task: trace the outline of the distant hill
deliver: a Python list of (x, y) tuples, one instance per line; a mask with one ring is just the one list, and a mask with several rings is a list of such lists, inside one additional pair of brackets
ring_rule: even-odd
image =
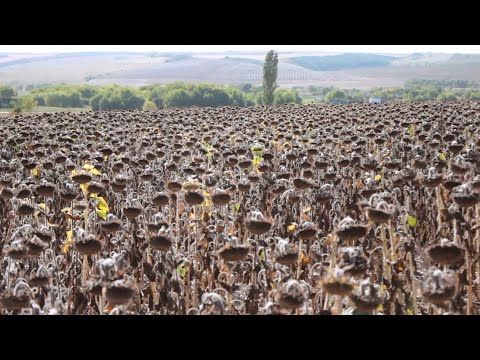
[[(87, 52), (78, 52), (74, 53), (68, 53), (52, 54), (36, 56), (16, 58), (17, 57), (12, 57), (9, 54), (5, 54), (4, 56), (0, 55), (0, 59), (4, 57), (4, 61), (0, 62), (0, 67), (7, 67), (16, 65), (27, 64), (34, 62), (47, 62), (51, 60), (68, 59), (74, 59), (90, 57), (98, 57), (105, 56), (105, 53)], [(127, 53), (116, 53), (112, 52), (107, 55), (111, 56), (132, 55)], [(11, 57), (11, 60), (6, 58), (10, 57)]]
[(312, 56), (292, 57), (287, 60), (290, 62), (305, 67), (305, 68), (317, 71), (326, 71), (350, 69), (369, 67), (377, 67), (386, 66), (396, 59), (396, 57), (390, 56), (372, 54), (350, 53), (345, 53), (345, 54), (325, 56)]
[(256, 59), (247, 58), (235, 57), (231, 57), (227, 56), (223, 59), (229, 61), (234, 61), (248, 63), (263, 66), (264, 62), (264, 61)]
[(167, 63), (175, 62), (190, 59), (193, 57), (191, 53), (184, 53), (180, 54), (177, 54), (169, 55), (167, 59), (164, 61)]
[[(100, 53), (93, 52), (56, 54), (0, 54), (0, 84), (9, 84), (20, 87), (29, 85), (65, 83), (70, 84), (113, 84), (138, 86), (155, 83), (169, 83), (174, 81), (197, 82), (210, 82), (222, 84), (238, 84), (247, 83), (258, 85), (262, 84), (264, 53), (244, 51), (240, 52), (208, 53), (178, 53), (173, 52), (157, 53), (132, 53), (128, 52)], [(281, 87), (334, 86), (344, 88), (368, 89), (374, 87), (388, 87), (403, 86), (406, 81), (414, 79), (437, 80), (464, 80), (480, 82), (480, 55), (423, 53), (387, 55), (383, 54), (348, 54), (312, 52), (279, 52), (279, 73), (278, 82)]]
[(480, 54), (453, 54), (450, 59), (453, 62), (480, 62)]

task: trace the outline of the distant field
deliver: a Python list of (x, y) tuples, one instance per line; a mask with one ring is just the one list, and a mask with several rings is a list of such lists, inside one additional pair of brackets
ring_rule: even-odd
[[(156, 64), (162, 63), (167, 59), (164, 57), (151, 57), (143, 55), (133, 54), (99, 54), (86, 56), (49, 58), (44, 60), (27, 62), (22, 57), (22, 62), (7, 66), (0, 66), (0, 83), (25, 84), (52, 84), (59, 83), (76, 84), (87, 83), (89, 79), (93, 79), (103, 76), (108, 76), (113, 72), (121, 72), (127, 69), (132, 70), (148, 68)], [(5, 63), (8, 58), (1, 58)]]
[(373, 54), (339, 54), (341, 55), (325, 56), (312, 56), (292, 57), (288, 59), (289, 62), (316, 71), (328, 71), (335, 70), (333, 71), (355, 68), (378, 67), (386, 66), (396, 59), (396, 57)]
[[(210, 82), (222, 84), (232, 84), (251, 83), (258, 86), (262, 82), (264, 53), (233, 53), (165, 54), (131, 53), (83, 53), (81, 54), (8, 54), (0, 59), (0, 84), (20, 85), (35, 84), (91, 84), (95, 85), (114, 84), (138, 86), (155, 83), (169, 83), (174, 81), (195, 82)], [(451, 79), (480, 81), (480, 56), (452, 54), (408, 54), (391, 56), (379, 55), (316, 53), (280, 53), (278, 84), (283, 87), (306, 86), (313, 85), (317, 86), (366, 89), (374, 87), (386, 87), (403, 86), (406, 81), (416, 78), (427, 79)]]

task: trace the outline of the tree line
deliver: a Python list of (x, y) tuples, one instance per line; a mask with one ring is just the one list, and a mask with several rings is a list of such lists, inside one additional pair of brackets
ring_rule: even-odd
[[(292, 89), (278, 88), (275, 80), (275, 67), (265, 69), (265, 75), (270, 75), (272, 79), (263, 86), (255, 86), (248, 83), (232, 86), (203, 83), (190, 83), (176, 82), (165, 85), (156, 84), (138, 87), (111, 85), (100, 86), (86, 85), (45, 85), (37, 87), (29, 87), (29, 91), (20, 92), (10, 86), (0, 84), (0, 108), (15, 111), (30, 111), (38, 106), (69, 108), (90, 108), (95, 111), (102, 110), (154, 109), (165, 107), (189, 107), (193, 106), (206, 107), (233, 106), (244, 107), (269, 104), (303, 103), (302, 97), (309, 99), (313, 97), (315, 101), (336, 104), (345, 104), (359, 102), (367, 102), (369, 98), (381, 98), (384, 102), (397, 101), (417, 102), (435, 100), (453, 101), (460, 100), (480, 100), (480, 88), (476, 82), (464, 80), (412, 80), (407, 82), (404, 87), (384, 88), (375, 88), (367, 90), (312, 86)], [(272, 53), (271, 58), (275, 64), (275, 57)]]
[(350, 89), (343, 89), (332, 87), (322, 87), (310, 86), (306, 89), (307, 93), (315, 98), (317, 102), (322, 102), (336, 104), (346, 104), (360, 102), (367, 102), (369, 98), (379, 98), (386, 102), (396, 101), (417, 102), (437, 100), (447, 101), (468, 100), (480, 100), (480, 89), (476, 82), (464, 80), (412, 80), (407, 82), (404, 87), (382, 88), (377, 87), (368, 90)]
[[(176, 82), (166, 85), (156, 84), (138, 87), (111, 85), (100, 86), (86, 85), (49, 85), (35, 88), (21, 95), (11, 86), (0, 86), (0, 108), (7, 108), (14, 109), (22, 104), (32, 104), (36, 106), (42, 106), (66, 108), (76, 108), (91, 107), (93, 111), (106, 110), (155, 109), (163, 107), (189, 107), (193, 106), (206, 107), (234, 106), (243, 107), (265, 104), (263, 87), (259, 86), (228, 86), (206, 83), (191, 83)], [(275, 89), (273, 93), (273, 104), (302, 103), (302, 99), (295, 90)]]

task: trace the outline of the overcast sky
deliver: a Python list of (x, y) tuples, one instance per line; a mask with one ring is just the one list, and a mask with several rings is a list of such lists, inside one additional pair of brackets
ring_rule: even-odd
[(156, 51), (203, 52), (244, 51), (255, 50), (260, 51), (264, 51), (272, 49), (279, 51), (314, 51), (337, 52), (364, 52), (387, 53), (441, 52), (446, 53), (480, 53), (480, 45), (0, 45), (0, 53), (45, 53), (98, 51), (99, 52), (111, 51), (144, 52)]

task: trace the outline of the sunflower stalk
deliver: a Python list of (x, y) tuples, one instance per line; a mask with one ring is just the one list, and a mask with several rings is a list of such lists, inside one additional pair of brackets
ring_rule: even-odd
[(380, 227), (382, 245), (383, 253), (383, 266), (385, 277), (390, 283), (392, 278), (391, 271), (389, 255), (390, 253), (388, 247), (388, 243), (386, 237), (386, 231), (385, 226), (383, 223)]
[(413, 255), (410, 251), (407, 255), (407, 257), (409, 265), (409, 271), (411, 279), (412, 297), (413, 309), (413, 313), (414, 315), (418, 314), (417, 297), (417, 286), (415, 276), (414, 277), (415, 272), (413, 259)]

